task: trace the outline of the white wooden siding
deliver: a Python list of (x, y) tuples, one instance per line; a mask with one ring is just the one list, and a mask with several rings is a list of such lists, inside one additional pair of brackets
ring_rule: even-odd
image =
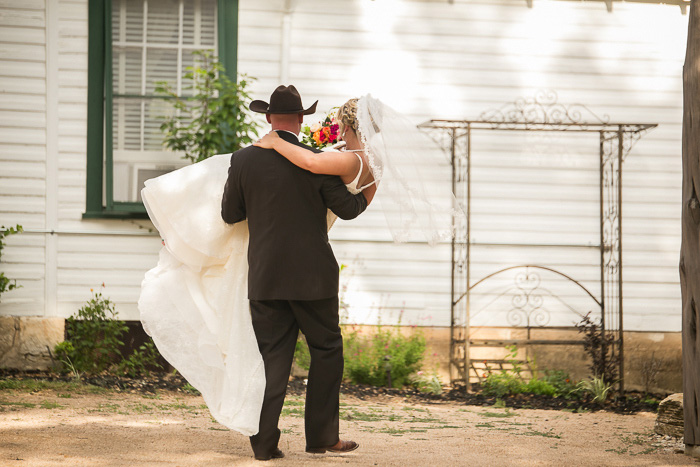
[[(258, 79), (252, 84), (253, 98), (266, 99), (284, 76), (300, 90), (307, 106), (318, 98), (321, 112), (368, 91), (419, 123), (432, 118), (477, 118), (482, 112), (544, 89), (555, 90), (562, 104), (580, 103), (612, 121), (660, 123), (639, 141), (625, 161), (623, 179), (623, 235), (625, 329), (680, 331), (680, 293), (677, 268), (680, 237), (682, 70), (688, 19), (674, 6), (617, 3), (611, 15), (600, 2), (537, 1), (531, 10), (520, 0), (390, 1), (240, 0), (239, 70)], [(54, 280), (57, 316), (70, 316), (103, 281), (106, 295), (117, 301), (121, 316), (137, 320), (136, 303), (143, 274), (157, 260), (160, 238), (145, 231), (151, 224), (143, 221), (84, 220), (87, 68), (87, 0), (46, 0), (56, 16), (58, 44), (46, 48), (46, 22), (44, 0), (1, 0), (0, 11), (0, 221), (42, 229), (51, 215), (45, 193), (53, 175), (57, 191), (56, 231)], [(503, 137), (490, 132), (474, 132), (473, 238), (476, 242), (598, 244), (597, 137), (555, 135), (539, 140), (533, 135)], [(392, 244), (382, 214), (375, 205), (354, 222), (339, 221), (330, 236), (339, 262), (348, 266), (342, 275), (351, 321), (449, 326), (450, 254), (449, 245)], [(475, 245), (472, 250), (473, 280), (512, 264), (535, 263), (553, 267), (574, 277), (596, 294), (599, 288), (596, 249), (491, 246)], [(10, 239), (2, 269), (26, 286), (5, 296), (0, 314), (44, 314), (43, 277), (49, 261), (43, 235), (29, 234)], [(503, 317), (486, 311), (474, 317), (474, 325), (502, 324)], [(553, 281), (570, 300), (585, 308), (584, 300), (562, 282)], [(448, 177), (448, 165), (430, 170), (431, 177)], [(47, 98), (46, 70), (53, 66), (58, 76), (51, 76)], [(286, 14), (291, 28), (286, 41), (283, 29)], [(47, 157), (58, 157), (51, 175)]]
[[(18, 2), (0, 2), (0, 225), (7, 227), (20, 224), (29, 229), (45, 228), (46, 186), (46, 12), (43, 0), (33, 0)], [(7, 247), (3, 251), (1, 270), (9, 278), (16, 279), (22, 287), (4, 295), (0, 310), (6, 314), (9, 310), (14, 315), (43, 315), (45, 311), (44, 289), (45, 283), (45, 236), (15, 235), (6, 238)]]

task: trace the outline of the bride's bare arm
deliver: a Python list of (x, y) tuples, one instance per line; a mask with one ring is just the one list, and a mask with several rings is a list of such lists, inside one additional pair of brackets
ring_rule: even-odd
[(267, 134), (259, 141), (253, 144), (256, 146), (269, 149), (273, 149), (294, 164), (301, 168), (317, 174), (333, 175), (354, 177), (358, 169), (359, 165), (358, 159), (353, 153), (335, 152), (325, 152), (318, 154), (288, 142), (281, 138), (274, 130)]

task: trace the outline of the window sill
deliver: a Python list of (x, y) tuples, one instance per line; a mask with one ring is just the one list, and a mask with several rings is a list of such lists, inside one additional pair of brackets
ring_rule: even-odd
[(122, 202), (120, 203), (114, 203), (114, 205), (111, 209), (103, 208), (100, 210), (87, 210), (82, 216), (83, 219), (148, 219), (148, 215), (143, 204), (139, 202)]

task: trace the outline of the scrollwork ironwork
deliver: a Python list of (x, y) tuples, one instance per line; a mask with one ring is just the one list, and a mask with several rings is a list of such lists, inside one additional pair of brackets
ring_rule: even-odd
[(479, 116), (479, 121), (492, 122), (495, 129), (500, 125), (511, 126), (518, 124), (525, 125), (525, 129), (541, 129), (546, 128), (563, 129), (567, 126), (581, 127), (591, 123), (606, 124), (610, 121), (607, 115), (601, 118), (583, 104), (564, 105), (558, 102), (558, 94), (552, 90), (540, 90), (532, 97), (518, 99), (497, 109), (488, 110)]
[[(622, 163), (637, 141), (657, 124), (610, 123), (608, 115), (601, 117), (583, 104), (565, 105), (559, 102), (556, 91), (544, 90), (536, 94), (482, 113), (477, 120), (432, 120), (421, 125), (422, 129), (427, 130), (441, 146), (452, 153), (455, 196), (463, 206), (468, 206), (471, 182), (469, 170), (472, 132), (476, 130), (527, 130), (593, 132), (600, 134), (600, 233), (601, 249), (600, 266), (601, 280), (600, 299), (595, 298), (591, 292), (571, 277), (565, 276), (583, 288), (600, 308), (605, 328), (617, 334), (617, 350), (622, 355), (621, 246), (621, 177)], [(469, 219), (466, 225), (455, 225), (456, 238), (453, 242), (452, 305), (451, 380), (469, 383), (468, 363), (469, 300), (471, 288), (503, 270), (487, 276), (472, 284), (470, 280), (470, 256)], [(545, 326), (551, 321), (545, 304), (551, 293), (541, 285), (539, 275), (529, 271), (517, 276), (509, 314), (506, 320), (512, 325)], [(563, 274), (543, 266), (531, 266), (537, 268)], [(512, 266), (504, 270), (516, 269), (521, 266)]]

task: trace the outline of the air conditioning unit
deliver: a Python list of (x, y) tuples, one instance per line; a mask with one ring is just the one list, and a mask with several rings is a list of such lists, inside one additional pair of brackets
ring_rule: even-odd
[(143, 189), (145, 181), (165, 174), (173, 171), (180, 167), (172, 166), (160, 166), (135, 164), (133, 167), (132, 184), (134, 190), (133, 197), (136, 201), (140, 202), (142, 201), (141, 194), (141, 190)]

